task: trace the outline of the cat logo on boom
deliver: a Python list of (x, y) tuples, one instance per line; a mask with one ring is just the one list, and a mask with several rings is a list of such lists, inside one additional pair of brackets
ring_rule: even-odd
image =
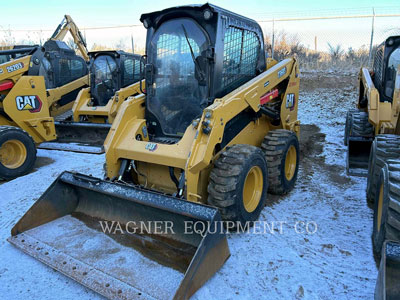
[(18, 96), (16, 97), (16, 101), (17, 109), (20, 111), (27, 110), (32, 113), (40, 112), (42, 106), (42, 102), (38, 96), (34, 95), (28, 95), (26, 96)]

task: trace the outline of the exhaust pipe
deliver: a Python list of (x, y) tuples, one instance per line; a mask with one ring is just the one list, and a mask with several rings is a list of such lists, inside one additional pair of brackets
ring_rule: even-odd
[[(76, 173), (63, 172), (12, 229), (11, 236), (8, 241), (26, 253), (104, 296), (110, 299), (154, 298), (159, 299), (187, 299), (197, 291), (214, 273), (218, 271), (230, 255), (225, 233), (218, 210), (212, 207), (191, 202), (133, 186), (109, 182), (96, 178)], [(192, 230), (195, 226), (202, 230)], [(144, 224), (145, 230), (139, 228)]]

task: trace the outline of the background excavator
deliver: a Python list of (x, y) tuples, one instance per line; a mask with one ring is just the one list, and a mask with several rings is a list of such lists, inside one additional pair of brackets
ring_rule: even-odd
[(350, 110), (347, 115), (345, 133), (345, 143), (348, 147), (347, 160), (347, 170), (350, 175), (356, 175), (367, 176), (367, 203), (373, 205), (374, 211), (373, 232), (372, 237), (374, 253), (378, 256), (382, 256), (381, 261), (380, 273), (376, 291), (376, 299), (393, 299), (400, 297), (400, 286), (399, 282), (400, 264), (400, 208), (400, 122), (400, 36), (392, 36), (387, 39), (377, 48), (372, 72), (362, 67), (359, 76), (360, 89), (359, 93), (358, 110)]
[[(110, 299), (156, 298), (161, 299), (188, 299), (222, 266), (230, 254), (223, 225), (244, 229), (258, 219), (267, 199), (267, 193), (285, 194), (292, 190), (296, 182), (299, 163), (299, 142), (300, 123), (297, 117), (299, 90), (299, 67), (295, 58), (289, 58), (279, 62), (265, 58), (263, 34), (257, 22), (213, 5), (212, 4), (177, 7), (142, 15), (141, 20), (147, 31), (144, 93), (131, 97), (122, 103), (105, 142), (106, 158), (105, 179), (67, 172), (62, 173), (13, 228), (9, 242), (37, 259)], [(120, 234), (112, 227), (116, 224), (130, 233)]]

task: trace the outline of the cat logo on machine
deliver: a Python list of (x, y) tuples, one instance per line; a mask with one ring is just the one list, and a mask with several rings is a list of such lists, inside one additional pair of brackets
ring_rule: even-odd
[(42, 102), (39, 97), (35, 95), (29, 95), (31, 96), (26, 95), (28, 96), (17, 96), (16, 99), (17, 110), (22, 111), (27, 110), (32, 113), (40, 112), (40, 111), (42, 107)]
[(157, 148), (158, 147), (156, 143), (152, 143), (150, 142), (146, 144), (145, 149), (149, 150), (150, 152), (154, 152)]
[(286, 101), (286, 108), (289, 108), (291, 112), (294, 108), (295, 104), (295, 94), (291, 93), (292, 94), (287, 94)]

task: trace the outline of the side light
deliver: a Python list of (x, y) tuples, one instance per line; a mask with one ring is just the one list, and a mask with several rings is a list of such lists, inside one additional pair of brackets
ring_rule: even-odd
[(143, 22), (144, 27), (147, 29), (150, 27), (150, 23), (149, 19), (145, 19)]
[(206, 9), (203, 14), (204, 19), (207, 21), (211, 19), (213, 15), (213, 13), (208, 9)]

